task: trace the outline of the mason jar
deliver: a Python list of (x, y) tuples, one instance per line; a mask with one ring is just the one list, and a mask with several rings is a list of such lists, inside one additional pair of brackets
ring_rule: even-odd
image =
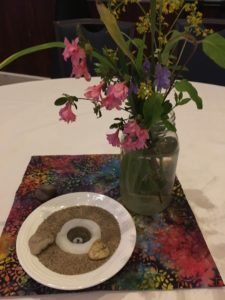
[[(167, 129), (161, 120), (150, 131), (150, 142), (148, 148), (140, 150), (130, 151), (121, 150), (121, 163), (120, 186), (121, 199), (124, 206), (130, 211), (138, 214), (150, 216), (160, 212), (167, 208), (171, 201), (171, 195), (174, 184), (177, 163), (179, 151), (179, 144), (176, 132)], [(169, 120), (175, 127), (175, 115), (173, 111), (169, 116)]]

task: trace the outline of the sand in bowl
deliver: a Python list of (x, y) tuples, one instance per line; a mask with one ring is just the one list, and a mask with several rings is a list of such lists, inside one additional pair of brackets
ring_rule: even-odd
[(54, 236), (54, 241), (57, 234), (65, 223), (72, 219), (78, 218), (79, 219), (88, 219), (94, 221), (100, 226), (101, 232), (101, 240), (108, 248), (110, 253), (108, 257), (100, 260), (91, 260), (87, 254), (71, 254), (61, 250), (57, 245), (55, 241), (40, 253), (37, 256), (42, 264), (52, 271), (62, 274), (69, 275), (83, 274), (94, 270), (102, 265), (112, 256), (119, 244), (121, 237), (121, 235), (118, 222), (112, 214), (102, 208), (91, 206), (75, 206), (60, 210), (52, 214), (40, 224), (35, 234), (39, 236)]

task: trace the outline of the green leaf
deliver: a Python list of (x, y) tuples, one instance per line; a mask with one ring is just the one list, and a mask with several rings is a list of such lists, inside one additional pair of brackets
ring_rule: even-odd
[(179, 102), (178, 95), (175, 91), (174, 98), (175, 96), (175, 102), (178, 103)]
[(124, 53), (129, 57), (132, 62), (134, 62), (133, 56), (129, 50), (129, 49), (128, 45), (124, 39), (116, 20), (112, 13), (108, 10), (106, 6), (102, 3), (97, 2), (96, 4), (98, 12), (99, 12), (100, 18), (105, 25), (107, 29), (107, 30), (115, 42)]
[(179, 101), (178, 105), (182, 105), (187, 104), (190, 100), (191, 102), (191, 98), (186, 98), (182, 99), (181, 101)]
[(170, 54), (171, 50), (177, 45), (178, 41), (182, 38), (183, 35), (184, 34), (178, 31), (174, 30), (171, 36), (171, 37), (166, 44), (165, 48), (164, 49), (161, 54), (161, 63), (164, 65), (168, 65)]
[(155, 93), (148, 99), (144, 101), (143, 112), (144, 118), (144, 122), (147, 128), (151, 128), (156, 122), (160, 120), (161, 114), (163, 113), (163, 109), (162, 105), (163, 101), (163, 97), (161, 94), (157, 93)]
[(144, 39), (133, 39), (133, 43), (136, 47), (138, 50), (135, 62), (137, 70), (140, 70), (142, 67), (142, 63), (143, 59), (144, 49), (146, 48), (145, 41), (145, 37), (142, 38)]
[(78, 97), (74, 96), (71, 96), (71, 99), (77, 102), (78, 101), (79, 101)]
[(168, 99), (167, 101), (166, 101), (162, 104), (163, 110), (163, 114), (167, 115), (172, 109), (173, 106), (172, 105)]
[(46, 43), (31, 47), (24, 49), (13, 54), (0, 63), (0, 70), (15, 60), (19, 58), (28, 54), (52, 48), (64, 48), (65, 46), (63, 42), (48, 42), (50, 43)]
[(217, 32), (206, 37), (203, 41), (203, 50), (206, 55), (218, 65), (223, 68), (225, 68), (225, 38), (224, 38), (220, 35)]
[(65, 104), (68, 100), (69, 99), (65, 97), (61, 97), (57, 99), (56, 99), (54, 103), (56, 106), (60, 106)]
[(95, 51), (93, 51), (92, 54), (92, 56), (96, 58), (101, 64), (108, 67), (108, 68), (113, 70), (116, 71), (116, 70), (115, 66), (111, 63), (111, 61), (104, 56)]
[(97, 118), (100, 118), (102, 115), (101, 111), (101, 107), (97, 104), (93, 104), (95, 105), (93, 109), (94, 113), (96, 114)]
[(203, 105), (202, 104), (202, 100), (199, 96), (197, 91), (191, 83), (185, 79), (178, 81), (175, 82), (175, 89), (180, 92), (187, 92), (192, 100), (195, 102), (198, 109), (202, 109)]
[(111, 124), (109, 128), (111, 129), (115, 129), (116, 127), (116, 130), (119, 126), (120, 125), (116, 123), (112, 123), (114, 124)]
[(79, 101), (78, 97), (69, 95), (70, 94), (63, 93), (63, 97), (64, 95), (66, 99), (71, 102), (76, 101), (76, 102)]
[(183, 95), (183, 94), (184, 93), (180, 92), (178, 97), (180, 102), (181, 99), (182, 101)]

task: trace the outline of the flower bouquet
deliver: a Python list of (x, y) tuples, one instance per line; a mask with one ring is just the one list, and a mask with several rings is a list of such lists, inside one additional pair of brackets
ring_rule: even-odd
[[(116, 49), (104, 48), (101, 53), (97, 52), (88, 41), (81, 35), (70, 41), (65, 37), (64, 43), (60, 42), (48, 43), (26, 49), (14, 54), (0, 64), (0, 69), (20, 56), (47, 48), (56, 47), (64, 48), (63, 55), (65, 60), (71, 59), (72, 71), (71, 76), (78, 78), (84, 76), (88, 82), (92, 79), (87, 67), (87, 60), (91, 59), (95, 66), (95, 72), (99, 79), (99, 84), (89, 86), (85, 92), (83, 98), (65, 94), (55, 101), (55, 105), (64, 106), (59, 110), (60, 119), (69, 123), (77, 120), (74, 112), (78, 107), (78, 101), (89, 100), (93, 106), (94, 112), (99, 119), (104, 109), (109, 110), (118, 109), (118, 117), (114, 119), (110, 127), (112, 131), (107, 134), (106, 138), (112, 146), (120, 147), (122, 151), (121, 174), (121, 196), (126, 207), (135, 212), (148, 215), (160, 211), (169, 205), (174, 181), (179, 148), (176, 132), (174, 109), (189, 102), (194, 101), (198, 109), (202, 109), (202, 101), (197, 91), (190, 82), (182, 77), (183, 72), (197, 48), (202, 46), (203, 52), (217, 64), (225, 69), (225, 39), (217, 33), (213, 33), (211, 29), (203, 28), (203, 14), (197, 10), (197, 1), (189, 4), (182, 0), (151, 0), (147, 11), (142, 5), (140, 0), (109, 0), (106, 5), (99, 1), (95, 1), (101, 19), (116, 45)], [(141, 12), (136, 27), (136, 33), (135, 37), (130, 37), (121, 31), (117, 21), (128, 4), (137, 6)], [(175, 28), (179, 17), (186, 15), (186, 25), (181, 32)], [(188, 57), (184, 57), (184, 51), (187, 45), (193, 45)], [(126, 117), (120, 115), (121, 110), (126, 112)]]

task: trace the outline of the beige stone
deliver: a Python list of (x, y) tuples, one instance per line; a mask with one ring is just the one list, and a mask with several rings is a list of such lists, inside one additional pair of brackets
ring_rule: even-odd
[(88, 257), (92, 260), (100, 260), (106, 258), (110, 255), (110, 251), (107, 245), (100, 240), (98, 240), (94, 242), (90, 249), (88, 253)]
[(50, 245), (54, 242), (55, 239), (53, 235), (50, 233), (45, 234), (35, 233), (29, 240), (29, 244), (30, 250), (33, 255), (37, 255), (39, 254)]

